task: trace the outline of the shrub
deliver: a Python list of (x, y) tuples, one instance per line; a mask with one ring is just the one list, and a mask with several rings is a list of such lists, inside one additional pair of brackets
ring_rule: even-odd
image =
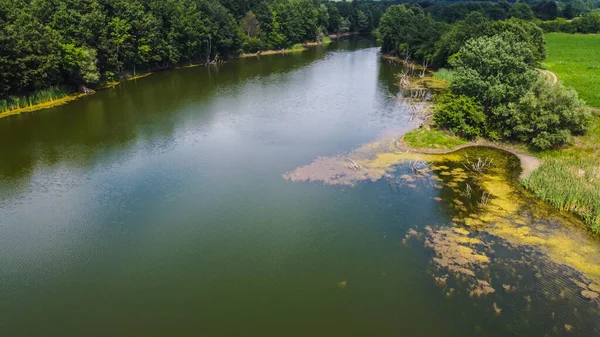
[(260, 49), (260, 38), (256, 37), (248, 37), (244, 39), (244, 41), (242, 47), (245, 53), (255, 53), (259, 51)]
[(464, 96), (457, 96), (450, 94), (441, 97), (435, 109), (434, 116), (434, 121), (440, 126), (447, 128), (453, 132), (462, 136), (472, 138), (481, 134), (485, 125), (486, 119), (483, 110), (483, 106), (476, 102), (475, 98)]
[(538, 149), (547, 149), (570, 142), (573, 134), (581, 134), (585, 131), (591, 116), (584, 103), (573, 89), (564, 87), (558, 84), (554, 85), (540, 75), (531, 89), (516, 102), (496, 107), (492, 111), (494, 124), (491, 129), (499, 131), (504, 138), (514, 139), (525, 142)]

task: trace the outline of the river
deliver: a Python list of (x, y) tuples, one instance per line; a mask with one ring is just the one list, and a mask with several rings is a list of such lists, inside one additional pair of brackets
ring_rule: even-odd
[[(351, 151), (392, 131), (398, 134), (415, 126), (409, 106), (395, 97), (394, 75), (397, 66), (379, 60), (377, 47), (369, 40), (347, 39), (299, 53), (232, 60), (220, 66), (175, 69), (128, 82), (58, 107), (0, 119), (0, 336), (329, 336), (552, 336), (556, 335), (599, 336), (597, 303), (580, 297), (576, 288), (567, 296), (550, 296), (553, 291), (536, 277), (543, 255), (510, 270), (492, 265), (486, 272), (497, 291), (475, 298), (458, 284), (450, 290), (434, 276), (441, 267), (432, 263), (433, 250), (418, 239), (431, 234), (427, 226), (443, 229), (453, 221), (448, 205), (432, 199), (439, 191), (429, 186), (394, 188), (384, 178), (343, 185), (285, 180), (284, 174), (317, 159)], [(501, 291), (500, 285), (512, 274), (521, 286), (519, 291)], [(494, 258), (502, 254), (495, 248)]]

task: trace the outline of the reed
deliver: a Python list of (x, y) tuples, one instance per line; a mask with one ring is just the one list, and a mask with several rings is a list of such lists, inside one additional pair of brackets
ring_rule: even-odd
[(440, 68), (435, 72), (433, 77), (436, 79), (443, 80), (448, 81), (446, 82), (451, 82), (454, 74), (454, 72), (445, 68)]
[(44, 103), (62, 98), (71, 93), (66, 88), (60, 87), (52, 87), (47, 89), (39, 90), (28, 95), (19, 97), (9, 97), (5, 99), (0, 99), (0, 113), (12, 110), (33, 106), (39, 104)]
[(594, 232), (600, 232), (600, 169), (595, 161), (590, 158), (579, 158), (566, 157), (562, 158), (552, 158), (545, 160), (539, 168), (531, 173), (522, 183), (537, 196), (547, 201), (555, 207), (563, 210), (572, 212), (582, 217)]

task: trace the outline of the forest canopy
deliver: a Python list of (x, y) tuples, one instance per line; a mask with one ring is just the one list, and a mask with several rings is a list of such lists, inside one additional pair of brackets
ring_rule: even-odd
[(152, 69), (165, 68), (181, 64), (199, 63), (230, 58), (242, 52), (254, 52), (258, 50), (287, 48), (297, 43), (320, 40), (325, 34), (349, 32), (369, 32), (376, 27), (387, 4), (371, 2), (323, 2), (316, 0), (15, 0), (2, 0), (0, 7), (0, 101), (53, 87), (65, 86), (76, 87), (81, 85), (90, 86)]

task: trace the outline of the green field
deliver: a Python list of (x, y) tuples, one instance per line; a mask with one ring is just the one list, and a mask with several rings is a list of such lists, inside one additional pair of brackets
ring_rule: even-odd
[(579, 34), (551, 33), (544, 36), (547, 42), (547, 58), (544, 64), (545, 68), (556, 73), (560, 82), (567, 86), (575, 88), (582, 98), (591, 106), (600, 108), (600, 34), (583, 35)]

